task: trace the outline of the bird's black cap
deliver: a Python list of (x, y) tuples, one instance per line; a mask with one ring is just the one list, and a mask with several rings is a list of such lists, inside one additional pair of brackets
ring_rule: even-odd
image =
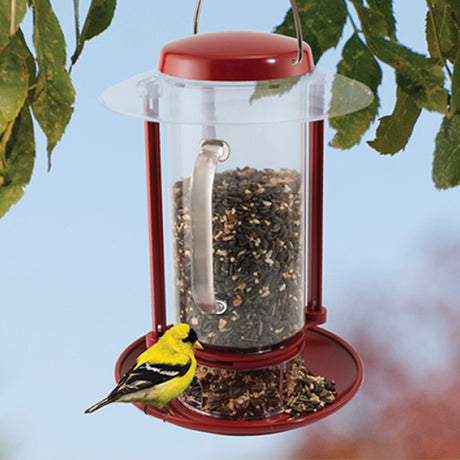
[(185, 342), (189, 342), (193, 344), (194, 343), (198, 340), (198, 337), (194, 329), (192, 328), (191, 327), (188, 335), (185, 339), (181, 339)]

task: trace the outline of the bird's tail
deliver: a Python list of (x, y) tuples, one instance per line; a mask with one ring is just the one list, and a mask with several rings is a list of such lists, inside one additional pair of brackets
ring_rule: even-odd
[(112, 402), (113, 402), (113, 399), (112, 399), (108, 397), (105, 398), (92, 406), (86, 410), (85, 409), (85, 414), (91, 413)]

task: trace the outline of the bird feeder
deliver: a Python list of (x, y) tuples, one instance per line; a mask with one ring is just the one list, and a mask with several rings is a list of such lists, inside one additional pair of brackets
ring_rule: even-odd
[[(172, 402), (168, 421), (186, 428), (223, 434), (250, 435), (278, 432), (305, 425), (336, 411), (351, 399), (360, 386), (364, 372), (358, 354), (342, 339), (318, 326), (326, 321), (326, 310), (322, 301), (323, 120), (358, 110), (372, 102), (372, 92), (361, 83), (314, 67), (310, 47), (303, 42), (295, 3), (291, 0), (298, 40), (281, 35), (250, 31), (196, 33), (201, 2), (196, 5), (194, 35), (167, 43), (161, 50), (158, 69), (135, 77), (104, 92), (101, 102), (112, 110), (145, 120), (153, 328), (124, 351), (116, 365), (117, 380), (131, 367), (139, 354), (155, 343), (166, 329), (165, 265), (172, 271), (171, 306), (175, 323), (186, 322), (194, 328), (204, 349), (196, 353), (198, 364), (196, 380), (182, 396)], [(301, 368), (335, 381), (335, 400), (321, 409), (295, 417), (286, 409), (298, 390), (292, 383)], [(169, 261), (164, 255), (163, 208), (169, 203)], [(166, 410), (149, 406), (146, 413), (164, 419)], [(166, 181), (170, 200), (163, 196), (162, 181)]]

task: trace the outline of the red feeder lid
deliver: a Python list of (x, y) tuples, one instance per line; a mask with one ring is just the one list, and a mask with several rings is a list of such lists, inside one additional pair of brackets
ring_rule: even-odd
[(297, 43), (296, 39), (282, 35), (271, 33), (252, 31), (223, 31), (219, 32), (202, 33), (175, 40), (163, 46), (160, 54), (159, 69), (162, 73), (176, 77), (194, 80), (225, 81), (250, 81), (278, 79), (299, 76), (310, 72), (314, 66), (310, 47), (304, 41), (303, 46), (303, 58), (299, 64), (293, 64), (297, 57)]

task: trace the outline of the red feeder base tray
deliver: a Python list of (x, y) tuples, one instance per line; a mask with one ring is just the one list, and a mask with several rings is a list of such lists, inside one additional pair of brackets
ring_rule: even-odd
[[(304, 426), (323, 418), (335, 412), (347, 403), (356, 393), (361, 385), (363, 378), (363, 366), (361, 360), (355, 350), (346, 342), (339, 337), (324, 329), (317, 327), (306, 329), (304, 353), (305, 366), (315, 375), (320, 375), (336, 382), (336, 401), (316, 412), (290, 420), (287, 414), (281, 414), (259, 420), (252, 420), (248, 421), (220, 419), (198, 413), (186, 407), (178, 400), (173, 400), (170, 404), (173, 414), (168, 415), (167, 422), (189, 429), (225, 435), (260, 435), (281, 432)], [(130, 345), (122, 354), (116, 364), (115, 375), (117, 382), (133, 364), (137, 358), (146, 348), (146, 336), (143, 336)], [(159, 409), (153, 406), (148, 406), (146, 413), (163, 420), (167, 413), (167, 409)], [(144, 412), (144, 405), (140, 404), (134, 405)]]

